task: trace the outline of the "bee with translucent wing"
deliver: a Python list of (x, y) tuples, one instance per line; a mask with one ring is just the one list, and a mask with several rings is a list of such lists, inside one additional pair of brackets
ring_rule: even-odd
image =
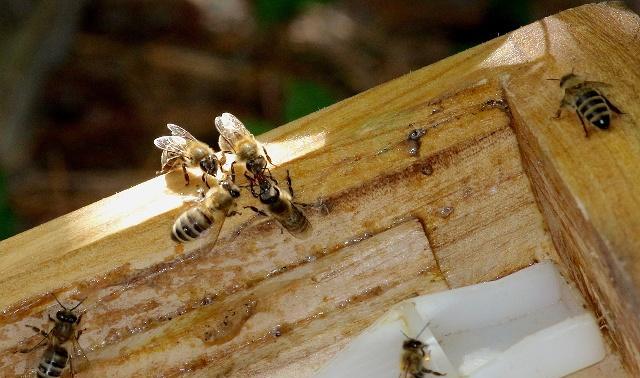
[[(280, 223), (289, 233), (298, 238), (303, 239), (309, 236), (312, 228), (310, 222), (299, 207), (293, 200), (293, 191), (289, 171), (287, 171), (287, 180), (289, 192), (284, 191), (277, 186), (277, 182), (273, 177), (258, 173), (252, 177), (245, 174), (249, 182), (250, 189), (254, 197), (259, 199), (262, 204), (266, 205), (266, 213), (252, 206), (246, 207), (262, 215), (271, 217)], [(255, 190), (258, 185), (259, 191)]]
[(161, 161), (161, 169), (158, 174), (166, 173), (180, 167), (182, 168), (187, 186), (189, 183), (189, 176), (187, 172), (187, 167), (199, 167), (203, 172), (203, 180), (205, 180), (204, 175), (207, 174), (216, 177), (226, 159), (223, 153), (218, 154), (209, 146), (205, 143), (198, 140), (185, 130), (177, 125), (171, 124), (166, 125), (173, 135), (169, 136), (163, 136), (155, 139), (154, 144), (162, 150)]
[(235, 180), (235, 172), (234, 165), (237, 163), (243, 165), (245, 170), (254, 175), (263, 174), (267, 167), (267, 163), (273, 164), (266, 150), (255, 138), (244, 125), (243, 123), (230, 113), (224, 113), (214, 119), (216, 128), (220, 134), (219, 141), (219, 146), (223, 152), (231, 152), (235, 154), (236, 159), (231, 166), (231, 170), (232, 180)]
[(585, 121), (598, 128), (605, 130), (609, 128), (612, 116), (612, 112), (622, 114), (620, 110), (609, 101), (601, 92), (600, 88), (608, 87), (609, 84), (593, 81), (586, 81), (580, 76), (571, 73), (563, 76), (561, 79), (548, 79), (551, 80), (559, 80), (560, 86), (564, 91), (564, 96), (561, 101), (560, 106), (556, 114), (556, 118), (560, 118), (563, 107), (569, 107), (574, 109), (581, 122), (586, 137), (589, 136)]
[(430, 359), (430, 354), (428, 348), (428, 346), (418, 339), (424, 331), (428, 327), (429, 323), (427, 323), (415, 338), (410, 338), (405, 333), (406, 340), (402, 344), (403, 351), (401, 359), (401, 372), (400, 377), (405, 378), (424, 378), (426, 373), (436, 376), (444, 376), (447, 374), (432, 370), (426, 367)]
[[(50, 378), (61, 377), (68, 363), (71, 376), (74, 377), (76, 371), (82, 368), (88, 361), (87, 357), (78, 343), (78, 339), (83, 331), (77, 329), (82, 317), (82, 313), (78, 316), (73, 312), (84, 300), (80, 301), (77, 305), (69, 309), (60, 303), (58, 299), (54, 296), (57, 302), (63, 309), (56, 312), (55, 320), (49, 314), (49, 320), (54, 322), (54, 326), (47, 332), (35, 326), (26, 326), (32, 329), (43, 337), (34, 347), (26, 350), (21, 350), (22, 353), (28, 353), (46, 345), (46, 347), (40, 359), (36, 369), (31, 369), (23, 376), (27, 377)], [(69, 350), (69, 345), (71, 348), (71, 353)]]
[[(224, 180), (209, 188), (195, 206), (183, 212), (175, 221), (172, 228), (172, 239), (177, 242), (187, 242), (195, 239), (199, 237), (207, 231), (211, 230), (212, 239), (216, 240), (226, 217), (237, 214), (236, 210), (236, 203), (235, 199), (240, 196), (240, 190), (229, 178), (225, 178)], [(207, 182), (205, 177), (205, 183), (209, 186)]]

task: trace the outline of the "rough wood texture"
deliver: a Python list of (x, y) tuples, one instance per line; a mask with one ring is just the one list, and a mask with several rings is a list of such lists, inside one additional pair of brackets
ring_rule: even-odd
[[(226, 220), (215, 248), (207, 239), (182, 247), (171, 242), (169, 229), (176, 216), (186, 208), (180, 193), (193, 193), (195, 188), (184, 188), (181, 173), (159, 177), (0, 243), (0, 374), (9, 375), (22, 372), (27, 357), (16, 352), (21, 340), (38, 341), (24, 324), (44, 325), (45, 312), (55, 311), (51, 291), (66, 299), (87, 297), (82, 342), (93, 364), (78, 376), (136, 377), (150, 374), (144, 366), (163, 376), (306, 376), (393, 303), (413, 295), (495, 279), (546, 257), (560, 262), (551, 235), (564, 259), (571, 256), (556, 233), (556, 213), (545, 211), (554, 234), (547, 232), (523, 165), (502, 85), (509, 75), (508, 92), (514, 98), (517, 80), (528, 75), (539, 84), (541, 78), (530, 73), (548, 60), (546, 19), (380, 86), (263, 135), (279, 178), (289, 168), (298, 201), (320, 205), (306, 212), (315, 230), (308, 240), (298, 240), (281, 231), (275, 223), (255, 218), (249, 211)], [(616, 22), (639, 24), (627, 11), (597, 4), (562, 13), (575, 16), (564, 28), (587, 30), (586, 14), (618, 14)], [(605, 362), (582, 373), (592, 376), (625, 377), (614, 353)], [(427, 130), (416, 157), (408, 153), (407, 133), (418, 127)], [(580, 125), (567, 119), (557, 124), (576, 140)], [(547, 87), (544, 96), (560, 96), (558, 88)], [(621, 38), (632, 38), (632, 28), (627, 26)], [(595, 269), (590, 260), (584, 257), (585, 269)], [(528, 129), (517, 122), (519, 137)], [(244, 194), (240, 206), (250, 203)], [(526, 161), (533, 152), (522, 152)]]
[[(640, 131), (637, 121), (640, 117), (638, 98), (640, 91), (640, 24), (638, 16), (628, 11), (604, 5), (593, 5), (591, 13), (578, 9), (564, 12), (530, 26), (529, 35), (545, 35), (544, 44), (538, 47), (545, 52), (534, 65), (505, 81), (507, 98), (514, 118), (517, 135), (522, 147), (523, 160), (557, 248), (572, 277), (593, 303), (635, 376), (640, 375)], [(611, 128), (605, 132), (589, 126), (590, 136), (586, 139), (575, 112), (566, 111), (560, 120), (551, 119), (562, 97), (557, 81), (548, 81), (543, 78), (561, 77), (573, 70), (588, 80), (608, 83), (610, 87), (603, 89), (604, 95), (626, 114), (613, 119)], [(513, 42), (517, 49), (527, 44), (525, 39)]]

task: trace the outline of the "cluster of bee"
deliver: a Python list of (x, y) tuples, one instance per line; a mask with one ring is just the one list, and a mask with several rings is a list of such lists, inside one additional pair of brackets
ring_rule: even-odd
[[(153, 143), (162, 150), (161, 161), (162, 167), (159, 173), (164, 173), (177, 169), (183, 169), (186, 185), (190, 184), (187, 168), (201, 169), (202, 174), (201, 179), (208, 190), (201, 192), (197, 205), (187, 210), (176, 219), (172, 229), (172, 239), (181, 243), (193, 240), (210, 230), (215, 240), (226, 217), (238, 214), (236, 200), (240, 195), (243, 187), (248, 188), (253, 197), (258, 199), (262, 205), (263, 210), (250, 205), (246, 207), (261, 215), (270, 216), (295, 237), (302, 238), (307, 237), (312, 227), (298, 204), (293, 201), (293, 191), (288, 170), (287, 175), (288, 192), (279, 187), (268, 166), (273, 164), (266, 150), (247, 129), (242, 122), (230, 113), (225, 113), (215, 118), (215, 126), (219, 133), (219, 152), (198, 140), (181, 127), (171, 124), (167, 125), (172, 135), (159, 137)], [(236, 184), (236, 179), (241, 174), (249, 185), (241, 186)]]
[[(227, 112), (215, 118), (215, 125), (220, 134), (219, 143), (220, 151), (216, 151), (206, 144), (198, 140), (181, 127), (171, 124), (167, 125), (172, 134), (155, 139), (154, 144), (162, 150), (160, 174), (181, 168), (184, 174), (185, 183), (189, 186), (190, 178), (187, 169), (199, 168), (206, 191), (202, 190), (196, 206), (190, 208), (177, 217), (172, 228), (171, 237), (178, 242), (186, 242), (196, 239), (209, 230), (215, 234), (211, 237), (216, 239), (226, 217), (236, 214), (236, 199), (240, 196), (242, 187), (236, 184), (236, 175), (242, 174), (248, 184), (244, 186), (262, 205), (262, 209), (252, 206), (247, 207), (262, 215), (271, 217), (295, 237), (302, 238), (308, 236), (311, 230), (311, 224), (299, 207), (303, 205), (293, 201), (293, 192), (290, 175), (287, 170), (287, 190), (283, 190), (271, 173), (267, 165), (273, 165), (266, 150), (236, 117)], [(29, 353), (40, 347), (46, 346), (36, 369), (31, 368), (24, 376), (29, 377), (50, 378), (61, 377), (68, 364), (72, 378), (77, 370), (88, 361), (77, 341), (83, 331), (78, 329), (82, 316), (73, 313), (82, 301), (72, 308), (67, 308), (56, 299), (62, 310), (57, 311), (55, 319), (49, 316), (49, 320), (55, 324), (48, 332), (33, 326), (28, 326), (43, 337), (33, 348), (19, 350), (23, 353)]]
[[(273, 218), (285, 229), (295, 237), (302, 238), (307, 237), (311, 229), (309, 221), (293, 198), (294, 194), (289, 173), (286, 178), (288, 192), (282, 189), (267, 166), (273, 164), (266, 150), (237, 118), (229, 113), (224, 113), (215, 119), (215, 125), (219, 133), (219, 152), (200, 141), (178, 125), (168, 124), (171, 136), (163, 136), (154, 140), (154, 144), (162, 150), (160, 174), (182, 169), (186, 185), (191, 181), (187, 169), (198, 169), (202, 172), (201, 179), (208, 190), (202, 191), (196, 205), (182, 213), (176, 220), (172, 228), (171, 237), (178, 242), (189, 242), (212, 230), (214, 242), (226, 217), (236, 214), (236, 200), (241, 194), (241, 188), (248, 188), (252, 196), (259, 200), (263, 209), (252, 206), (246, 207), (259, 214)], [(83, 315), (76, 315), (74, 311), (82, 302), (68, 309), (55, 298), (62, 309), (56, 312), (55, 318), (48, 316), (53, 326), (48, 332), (34, 326), (27, 326), (43, 337), (33, 348), (19, 350), (25, 354), (45, 345), (45, 348), (36, 369), (31, 369), (24, 375), (29, 377), (50, 378), (61, 377), (68, 364), (72, 378), (76, 370), (88, 361), (77, 341), (83, 331), (77, 328)], [(555, 117), (560, 117), (563, 108), (568, 107), (575, 110), (587, 137), (589, 136), (585, 122), (603, 130), (609, 128), (613, 113), (622, 114), (602, 93), (599, 89), (609, 86), (605, 83), (585, 80), (571, 72), (558, 80), (565, 93)], [(407, 337), (402, 346), (401, 368), (403, 377), (422, 378), (427, 374), (441, 377), (445, 374), (427, 368), (430, 357), (427, 345), (418, 339), (426, 327), (414, 338)], [(412, 157), (418, 154), (421, 138), (426, 132), (422, 129), (415, 129), (407, 137)], [(246, 179), (247, 185), (241, 186), (236, 184), (237, 173)]]

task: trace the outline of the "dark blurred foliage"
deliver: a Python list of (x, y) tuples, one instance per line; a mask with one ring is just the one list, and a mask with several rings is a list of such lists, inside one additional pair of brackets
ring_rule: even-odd
[[(45, 3), (68, 4), (78, 0), (5, 0), (0, 18), (0, 47), (7, 56), (27, 48), (24, 43), (11, 43), (11, 36), (34, 35), (33, 51), (28, 50), (12, 64), (17, 69), (41, 58), (44, 67), (23, 123), (11, 133), (24, 134), (5, 154), (22, 154), (22, 162), (9, 168), (8, 175), (0, 175), (0, 238), (49, 220), (152, 177), (159, 166), (160, 151), (153, 147), (152, 138), (168, 133), (164, 124), (171, 122), (183, 126), (199, 138), (212, 144), (216, 137), (212, 118), (225, 110), (238, 115), (256, 135), (365, 90), (551, 14), (584, 3), (576, 0), (477, 0), (403, 0), (399, 1), (329, 0), (93, 0), (75, 8), (45, 8)], [(54, 39), (61, 28), (57, 23), (43, 31), (41, 26), (54, 11), (61, 24), (75, 26), (68, 44)], [(51, 40), (55, 51), (63, 56), (57, 61), (46, 60), (39, 51), (38, 38)], [(18, 82), (10, 96), (19, 97), (22, 85)], [(5, 117), (20, 107), (6, 106)], [(10, 74), (0, 84), (11, 87)]]

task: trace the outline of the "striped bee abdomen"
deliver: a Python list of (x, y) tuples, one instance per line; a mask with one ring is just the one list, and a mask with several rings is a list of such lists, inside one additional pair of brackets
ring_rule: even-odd
[(310, 222), (307, 218), (295, 205), (291, 204), (291, 209), (286, 218), (280, 220), (283, 227), (293, 235), (299, 238), (303, 238), (307, 236), (308, 232), (311, 228)]
[(593, 89), (591, 89), (578, 96), (575, 103), (576, 110), (579, 116), (593, 125), (601, 129), (606, 129), (609, 127), (611, 118), (611, 111), (605, 99), (600, 93)]
[(38, 366), (37, 375), (40, 378), (45, 378), (60, 377), (69, 359), (69, 355), (66, 349), (60, 346), (49, 346), (44, 352), (41, 360)]
[(198, 207), (194, 207), (187, 210), (178, 217), (175, 222), (172, 229), (172, 239), (177, 242), (187, 242), (198, 238), (201, 234), (212, 226), (213, 220)]

